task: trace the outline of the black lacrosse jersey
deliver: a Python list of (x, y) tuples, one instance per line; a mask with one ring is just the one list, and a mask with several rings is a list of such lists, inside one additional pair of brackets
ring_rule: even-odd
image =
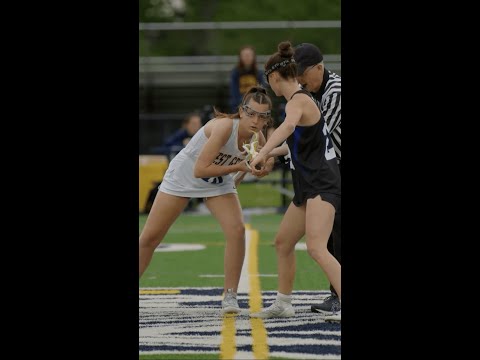
[[(304, 204), (307, 199), (312, 198), (318, 195), (333, 196), (341, 197), (341, 186), (340, 173), (332, 140), (331, 140), (326, 123), (322, 114), (320, 114), (320, 119), (316, 124), (309, 126), (301, 126), (297, 125), (294, 132), (287, 138), (287, 142), (289, 150), (290, 166), (294, 191), (295, 195), (292, 202), (297, 206)], [(314, 101), (310, 93), (304, 90), (299, 90), (292, 95), (292, 97), (299, 93), (303, 93), (310, 97)]]

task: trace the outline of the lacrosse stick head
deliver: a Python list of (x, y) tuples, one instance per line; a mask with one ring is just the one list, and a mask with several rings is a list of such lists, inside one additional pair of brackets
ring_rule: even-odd
[(258, 132), (255, 132), (252, 137), (249, 144), (243, 144), (242, 146), (246, 153), (246, 157), (245, 158), (247, 167), (251, 170), (250, 162), (257, 156), (258, 152), (259, 140), (258, 142), (259, 135), (258, 137)]

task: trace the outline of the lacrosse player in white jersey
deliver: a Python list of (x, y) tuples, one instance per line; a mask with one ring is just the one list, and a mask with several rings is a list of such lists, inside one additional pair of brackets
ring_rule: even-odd
[[(139, 278), (143, 275), (151, 260), (155, 248), (160, 244), (170, 227), (185, 208), (190, 198), (204, 198), (205, 205), (220, 224), (226, 240), (224, 259), (224, 297), (222, 303), (222, 312), (240, 313), (236, 295), (245, 253), (245, 231), (241, 207), (238, 197), (236, 187), (246, 173), (251, 172), (249, 162), (265, 142), (262, 131), (272, 121), (271, 116), (272, 103), (264, 88), (255, 85), (244, 96), (236, 114), (226, 114), (215, 111), (215, 118), (206, 123), (193, 137), (184, 149), (171, 161), (163, 179), (139, 240)], [(273, 168), (273, 160), (257, 176), (262, 177), (268, 174)]]

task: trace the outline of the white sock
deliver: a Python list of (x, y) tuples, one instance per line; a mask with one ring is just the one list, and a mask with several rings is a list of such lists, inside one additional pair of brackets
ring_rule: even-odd
[(230, 289), (232, 294), (235, 298), (237, 295), (238, 294), (233, 291), (233, 288), (229, 288), (225, 293), (224, 291), (224, 298), (229, 291)]
[(276, 299), (285, 303), (290, 304), (291, 304), (292, 297), (290, 293), (290, 295), (286, 295), (279, 292), (277, 292), (277, 296)]

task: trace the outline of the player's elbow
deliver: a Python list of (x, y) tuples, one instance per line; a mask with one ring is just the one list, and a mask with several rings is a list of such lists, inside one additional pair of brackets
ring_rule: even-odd
[(207, 177), (205, 173), (205, 168), (202, 167), (197, 164), (196, 164), (194, 168), (194, 172), (193, 174), (195, 178), (200, 178)]
[(195, 178), (200, 178), (202, 177), (202, 173), (201, 170), (196, 167), (194, 168), (194, 172), (193, 174)]

